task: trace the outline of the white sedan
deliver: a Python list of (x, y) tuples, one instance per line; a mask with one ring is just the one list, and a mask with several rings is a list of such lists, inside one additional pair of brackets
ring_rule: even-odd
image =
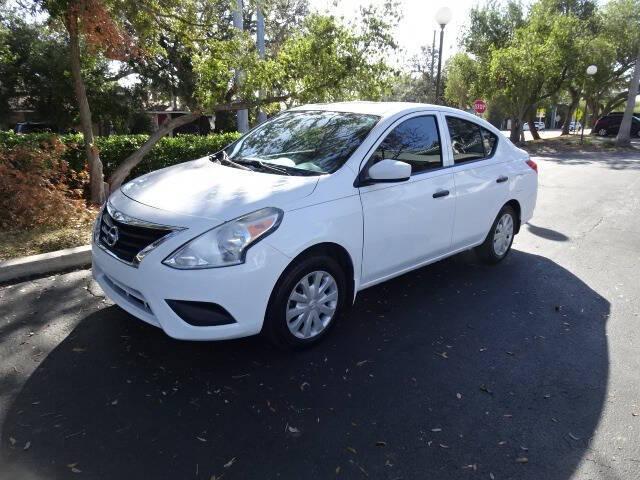
[(537, 165), (490, 124), (460, 110), (424, 104), (351, 102), (295, 107), (262, 124), (217, 154), (167, 168), (136, 178), (111, 195), (95, 224), (93, 244), (93, 275), (108, 296), (126, 311), (178, 339), (212, 340), (236, 338), (263, 332), (280, 346), (296, 348), (312, 345), (325, 336), (360, 290), (473, 247), (484, 261), (496, 264), (506, 257), (520, 226), (532, 217), (537, 195)]

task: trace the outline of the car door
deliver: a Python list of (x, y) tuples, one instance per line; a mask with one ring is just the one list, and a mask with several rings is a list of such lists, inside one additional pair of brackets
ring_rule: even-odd
[(494, 133), (467, 119), (447, 114), (446, 121), (453, 159), (452, 169), (456, 192), (456, 209), (452, 243), (452, 250), (458, 250), (479, 244), (484, 240), (499, 210), (507, 200), (509, 183), (507, 159), (500, 157), (497, 152), (499, 138)]
[[(395, 122), (375, 144), (360, 173), (360, 195), (362, 204), (364, 225), (362, 276), (362, 286), (378, 282), (446, 253), (450, 249), (455, 206), (455, 193), (452, 172), (444, 165), (441, 138), (443, 131), (437, 112), (421, 112), (406, 116)], [(393, 159), (409, 163), (413, 169), (410, 178), (401, 182), (367, 184), (367, 169), (382, 159)]]

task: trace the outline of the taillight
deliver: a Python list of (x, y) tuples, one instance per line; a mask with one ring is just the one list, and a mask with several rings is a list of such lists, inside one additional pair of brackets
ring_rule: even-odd
[(532, 160), (530, 159), (526, 161), (526, 164), (537, 173), (538, 173), (538, 165)]

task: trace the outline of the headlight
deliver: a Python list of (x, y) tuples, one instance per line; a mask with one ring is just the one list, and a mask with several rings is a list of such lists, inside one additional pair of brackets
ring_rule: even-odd
[(278, 209), (269, 207), (254, 212), (218, 226), (202, 234), (184, 245), (170, 255), (162, 263), (176, 269), (195, 269), (221, 267), (243, 263), (247, 249), (259, 240), (277, 229), (284, 213)]

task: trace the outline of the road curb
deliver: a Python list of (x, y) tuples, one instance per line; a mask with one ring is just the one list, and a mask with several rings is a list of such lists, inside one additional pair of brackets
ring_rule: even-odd
[(89, 266), (91, 263), (91, 245), (83, 246), (65, 249), (47, 253), (16, 258), (0, 262), (0, 283), (5, 283), (23, 279), (33, 277)]

